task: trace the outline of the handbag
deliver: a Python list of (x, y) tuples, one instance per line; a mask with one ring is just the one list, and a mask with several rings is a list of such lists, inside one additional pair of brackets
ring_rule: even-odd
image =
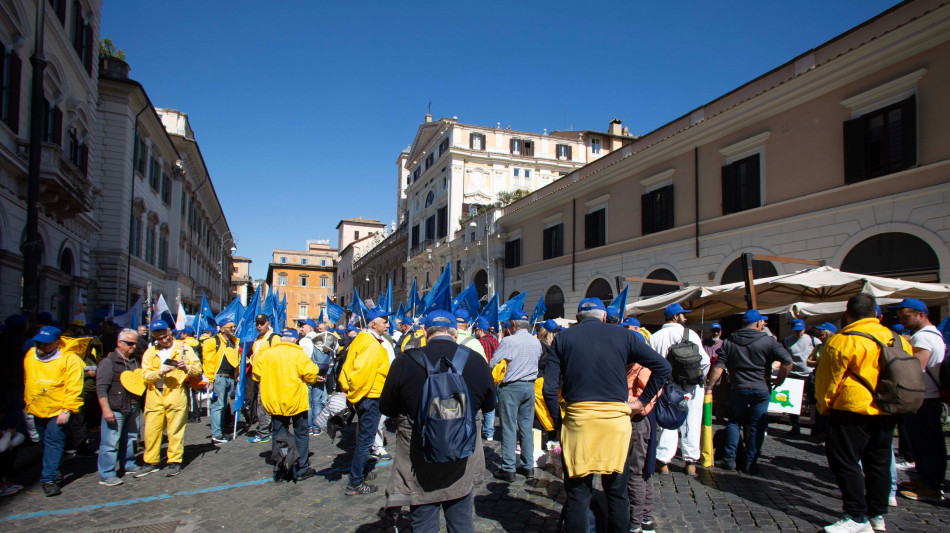
[(678, 386), (671, 382), (667, 382), (663, 388), (663, 394), (658, 395), (654, 409), (656, 414), (657, 424), (664, 429), (674, 430), (680, 428), (685, 422), (688, 412), (688, 407), (686, 398), (684, 393)]

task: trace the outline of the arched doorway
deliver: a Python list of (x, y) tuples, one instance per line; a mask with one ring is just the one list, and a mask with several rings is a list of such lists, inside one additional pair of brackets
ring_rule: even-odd
[(73, 275), (73, 267), (74, 263), (72, 251), (68, 248), (64, 248), (61, 253), (59, 264), (59, 270), (69, 275)]
[[(742, 266), (742, 261), (741, 257), (734, 260), (725, 270), (720, 283), (723, 284), (735, 283), (744, 281), (744, 274)], [(774, 265), (768, 261), (764, 261), (752, 260), (753, 279), (758, 279), (776, 276), (778, 273)]]
[(475, 275), (473, 279), (476, 289), (478, 298), (481, 302), (484, 297), (486, 302), (488, 297), (488, 286), (487, 271), (483, 269), (478, 271)]
[[(679, 287), (677, 285), (654, 283), (644, 282), (641, 288), (640, 295), (641, 298), (647, 298), (676, 291)], [(667, 269), (660, 268), (651, 272), (646, 278), (661, 281), (679, 282), (679, 281), (673, 273)]]
[(602, 278), (597, 278), (591, 283), (586, 292), (585, 298), (596, 297), (602, 300), (605, 306), (609, 305), (613, 299), (613, 292), (609, 283)]
[(564, 295), (562, 291), (557, 285), (553, 285), (546, 291), (544, 298), (546, 309), (544, 316), (544, 319), (564, 317)]
[(878, 234), (861, 241), (848, 252), (841, 264), (842, 271), (887, 277), (923, 282), (938, 282), (940, 265), (937, 255), (925, 241), (916, 236), (905, 233), (891, 232)]

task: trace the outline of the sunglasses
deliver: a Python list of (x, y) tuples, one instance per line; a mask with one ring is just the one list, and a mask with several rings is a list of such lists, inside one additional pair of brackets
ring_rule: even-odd
[(136, 345), (136, 342), (134, 342), (120, 339), (116, 341), (124, 344), (132, 346), (132, 345)]

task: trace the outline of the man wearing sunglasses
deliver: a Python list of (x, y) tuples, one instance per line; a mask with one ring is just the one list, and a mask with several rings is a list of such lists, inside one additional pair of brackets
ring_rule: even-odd
[(99, 485), (114, 486), (124, 483), (117, 475), (117, 470), (121, 469), (133, 476), (143, 470), (135, 464), (134, 435), (138, 434), (138, 409), (132, 395), (121, 383), (120, 376), (125, 371), (133, 371), (140, 366), (138, 361), (132, 358), (138, 339), (138, 334), (133, 329), (123, 329), (118, 335), (116, 349), (102, 360), (97, 367), (96, 382), (96, 391), (102, 414), (98, 461)]

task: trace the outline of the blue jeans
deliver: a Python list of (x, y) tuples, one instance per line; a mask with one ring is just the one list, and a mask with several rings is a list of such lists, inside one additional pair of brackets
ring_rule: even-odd
[(514, 472), (516, 468), (515, 448), (516, 444), (516, 435), (521, 444), (521, 453), (517, 466), (521, 468), (532, 468), (534, 463), (533, 448), (533, 436), (532, 431), (535, 412), (534, 382), (513, 382), (506, 384), (502, 384), (498, 389), (498, 410), (501, 421), (502, 437), (502, 469), (509, 472)]
[(213, 387), (213, 393), (214, 397), (211, 404), (209, 415), (210, 420), (212, 437), (218, 438), (222, 438), (222, 420), (223, 412), (227, 405), (228, 399), (235, 386), (234, 378), (220, 374), (215, 376)]
[(309, 429), (312, 430), (319, 429), (315, 422), (316, 418), (326, 405), (328, 396), (327, 395), (325, 384), (323, 382), (309, 385), (309, 404), (310, 408), (309, 413)]
[(43, 483), (55, 481), (58, 475), (60, 465), (64, 449), (66, 437), (64, 431), (64, 426), (60, 426), (56, 423), (57, 417), (47, 418), (34, 417), (34, 424), (40, 440), (44, 446), (42, 463), (41, 482)]
[(362, 482), (366, 472), (366, 465), (376, 433), (380, 419), (379, 398), (365, 398), (356, 403), (356, 411), (359, 418), (358, 423), (356, 444), (349, 473), (350, 484), (356, 486)]
[[(308, 423), (309, 416), (307, 412), (303, 412), (295, 415), (287, 416), (272, 416), (271, 420), (273, 436), (272, 443), (272, 451), (277, 445), (277, 440), (284, 432), (293, 431), (297, 450), (299, 457), (297, 464), (297, 475), (302, 474), (309, 467), (309, 446)], [(275, 466), (273, 471), (277, 472), (278, 468)]]
[(494, 437), (494, 430), (495, 412), (494, 408), (491, 412), (484, 413), (483, 417), (484, 417), (482, 429), (482, 435), (483, 439), (489, 439)]
[(763, 443), (768, 423), (767, 410), (771, 394), (769, 390), (749, 389), (731, 389), (730, 394), (729, 417), (727, 428), (727, 441), (725, 449), (725, 461), (735, 461), (739, 437), (739, 430), (741, 423), (746, 426), (745, 437), (745, 468), (755, 465)]
[(116, 422), (109, 424), (103, 416), (101, 423), (99, 452), (98, 457), (98, 472), (102, 480), (116, 476), (116, 467), (121, 460), (124, 464), (123, 469), (127, 472), (136, 468), (134, 449), (134, 439), (133, 435), (137, 434), (138, 413), (134, 410), (129, 413), (113, 412)]
[(466, 496), (458, 499), (428, 504), (410, 506), (412, 532), (418, 533), (438, 533), (440, 529), (440, 522), (439, 515), (440, 507), (444, 512), (447, 532), (452, 533), (474, 533), (473, 514), (473, 497), (471, 493)]

